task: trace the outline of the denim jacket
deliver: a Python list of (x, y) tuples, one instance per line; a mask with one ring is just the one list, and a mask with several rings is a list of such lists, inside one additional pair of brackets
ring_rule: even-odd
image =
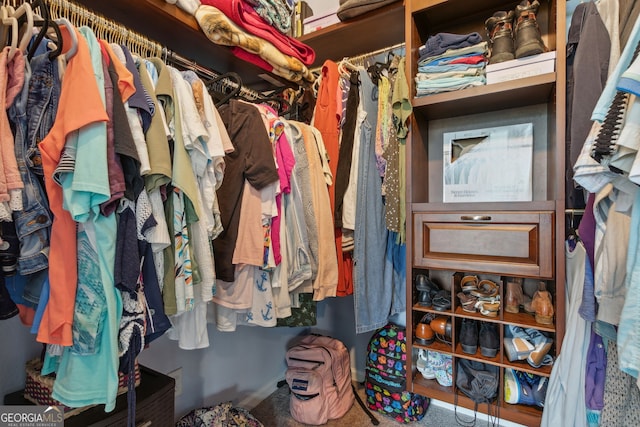
[(52, 217), (44, 189), (42, 162), (37, 144), (47, 135), (55, 120), (60, 94), (60, 83), (57, 60), (51, 61), (46, 53), (34, 57), (31, 62), (31, 72), (28, 65), (25, 75), (25, 84), (8, 111), (10, 119), (15, 126), (15, 150), (18, 166), (24, 186), (23, 193), (23, 210), (15, 212), (13, 216), (20, 245), (18, 257), (18, 270), (21, 275), (27, 276), (27, 283), (25, 287), (24, 298), (37, 304), (45, 275), (37, 273), (47, 269), (50, 236)]

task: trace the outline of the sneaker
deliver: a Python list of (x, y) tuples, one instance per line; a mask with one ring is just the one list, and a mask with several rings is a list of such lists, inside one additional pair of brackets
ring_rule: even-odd
[(486, 357), (496, 357), (500, 347), (500, 338), (497, 324), (490, 322), (480, 322), (480, 328), (478, 336), (478, 341), (482, 355)]
[(430, 351), (425, 349), (420, 349), (418, 353), (418, 357), (416, 363), (417, 369), (422, 375), (426, 379), (435, 379), (436, 377), (435, 371), (434, 371), (430, 362)]
[(463, 318), (462, 320), (459, 339), (463, 352), (469, 354), (475, 354), (477, 350), (478, 342), (478, 330), (477, 321), (472, 319)]
[(446, 387), (452, 386), (452, 356), (443, 354), (438, 352), (430, 351), (430, 360), (432, 368), (435, 373), (435, 377), (437, 381), (441, 386)]
[(512, 404), (524, 404), (534, 406), (544, 407), (548, 382), (548, 378), (511, 369), (505, 369), (505, 402)]
[(507, 367), (504, 372), (504, 399), (506, 403), (513, 404), (522, 404), (535, 406), (536, 404), (531, 387), (526, 379), (521, 376), (521, 372)]

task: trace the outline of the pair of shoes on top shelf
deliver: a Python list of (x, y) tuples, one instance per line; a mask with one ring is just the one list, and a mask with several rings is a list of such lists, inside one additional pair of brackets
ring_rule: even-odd
[(490, 42), (490, 54), (489, 63), (493, 64), (543, 53), (547, 50), (542, 39), (536, 16), (540, 5), (538, 0), (522, 0), (513, 11), (498, 11), (485, 21), (485, 26)]

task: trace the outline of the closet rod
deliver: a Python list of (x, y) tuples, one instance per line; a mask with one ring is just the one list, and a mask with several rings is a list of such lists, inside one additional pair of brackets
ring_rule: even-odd
[[(163, 48), (163, 56), (169, 61), (175, 64), (189, 69), (209, 79), (213, 79), (221, 76), (222, 74), (208, 68), (202, 66), (194, 61), (188, 59), (168, 49)], [(260, 93), (244, 86), (240, 86), (240, 96), (246, 99), (255, 100), (261, 97)], [(237, 89), (238, 85), (234, 81), (224, 78), (221, 81), (226, 88)]]
[[(114, 43), (123, 44), (134, 54), (143, 57), (149, 57), (154, 56), (163, 58), (166, 62), (170, 61), (175, 64), (194, 71), (206, 78), (220, 77), (222, 74), (201, 65), (176, 53), (143, 35), (129, 29), (123, 25), (107, 18), (82, 6), (67, 0), (44, 0), (49, 5), (52, 19), (64, 17), (77, 27), (88, 26), (95, 32), (97, 37)], [(261, 96), (257, 91), (241, 86), (240, 95), (247, 99), (256, 99)], [(225, 78), (220, 82), (228, 88), (237, 89), (238, 85), (233, 81)]]
[[(405, 43), (404, 42), (394, 45), (383, 48), (370, 52), (350, 57), (346, 56), (342, 58), (343, 62), (345, 60), (354, 63), (354, 64), (362, 62), (366, 59), (373, 57), (377, 55), (405, 47)], [(321, 70), (322, 66), (313, 69), (310, 71), (316, 75), (316, 76), (320, 75)], [(316, 86), (320, 82), (316, 80)]]
[(366, 59), (376, 56), (380, 54), (385, 53), (399, 49), (405, 47), (405, 43), (403, 42), (398, 44), (373, 51), (355, 56), (344, 58), (350, 61), (355, 62), (363, 61)]

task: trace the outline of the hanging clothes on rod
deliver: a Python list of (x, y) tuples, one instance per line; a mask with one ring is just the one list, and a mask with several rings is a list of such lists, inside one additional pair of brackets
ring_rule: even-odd
[[(300, 308), (315, 310), (315, 302), (335, 295), (337, 260), (327, 255), (335, 243), (332, 233), (325, 178), (318, 154), (323, 142), (316, 128), (300, 123), (286, 123), (271, 106), (232, 99), (218, 110), (206, 88), (225, 82), (260, 102), (270, 99), (199, 65), (122, 26), (66, 0), (51, 0), (47, 15), (59, 24), (60, 36), (49, 32), (35, 49), (19, 101), (8, 101), (11, 125), (4, 130), (16, 129), (16, 152), (42, 159), (43, 169), (22, 159), (31, 184), (39, 186), (28, 193), (42, 196), (42, 200), (25, 199), (26, 214), (35, 203), (42, 207), (36, 222), (41, 233), (9, 233), (12, 227), (33, 226), (33, 220), (8, 211), (17, 220), (2, 222), (2, 236), (31, 236), (41, 244), (37, 276), (19, 265), (26, 254), (18, 255), (17, 277), (41, 285), (20, 287), (9, 276), (11, 298), (25, 308), (20, 317), (47, 347), (42, 374), (57, 373), (53, 397), (69, 407), (103, 404), (108, 412), (113, 406), (118, 389), (119, 373), (132, 374), (137, 356), (150, 342), (166, 333), (182, 350), (208, 347), (207, 308), (236, 297), (224, 280), (234, 280), (238, 264), (252, 267), (249, 271), (261, 277), (260, 290), (270, 287), (271, 280), (282, 289), (272, 299), (252, 299), (250, 293), (241, 297), (251, 310), (231, 311), (217, 323), (219, 330), (231, 331), (237, 323), (272, 327)], [(268, 184), (264, 195), (247, 192), (248, 203), (258, 202), (258, 208), (245, 210), (258, 216), (257, 247), (226, 246), (223, 237), (233, 232), (233, 224), (225, 222), (229, 210), (240, 213), (223, 193), (232, 182), (234, 166), (242, 179), (251, 174), (257, 179), (238, 183), (243, 189)], [(26, 96), (46, 77), (53, 96)], [(289, 325), (315, 324), (315, 316), (295, 317)], [(316, 162), (312, 170), (292, 171), (295, 162)], [(262, 142), (261, 151), (251, 150), (251, 159), (235, 154)], [(258, 265), (247, 263), (242, 251), (253, 253), (256, 248)], [(235, 288), (251, 291), (256, 284), (253, 277)], [(14, 238), (18, 250), (32, 249), (21, 239)], [(45, 111), (46, 120), (32, 120), (29, 115)], [(46, 136), (40, 141), (20, 137), (30, 133)], [(275, 218), (265, 225), (260, 210)], [(309, 253), (308, 263), (297, 257), (302, 250)], [(61, 48), (55, 61), (49, 55), (54, 48)], [(30, 301), (24, 301), (23, 288), (29, 288)], [(227, 267), (228, 275), (219, 274), (218, 267)], [(236, 134), (249, 134), (249, 138), (230, 138)], [(19, 126), (39, 126), (27, 132)], [(269, 164), (269, 173), (257, 165)], [(25, 67), (25, 63), (11, 63), (14, 67)], [(14, 57), (24, 61), (25, 52)]]

